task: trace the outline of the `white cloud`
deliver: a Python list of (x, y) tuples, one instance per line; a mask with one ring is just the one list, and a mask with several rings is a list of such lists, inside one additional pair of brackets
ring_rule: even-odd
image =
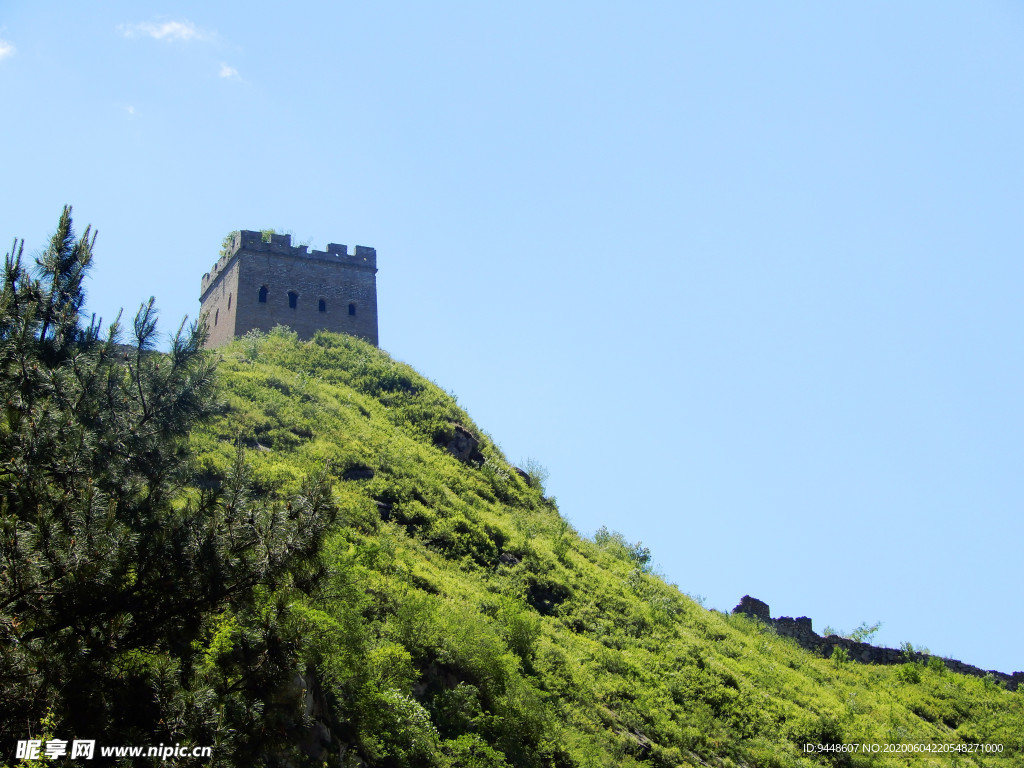
[(198, 28), (191, 22), (186, 21), (142, 22), (134, 24), (122, 24), (118, 28), (125, 37), (148, 36), (158, 40), (175, 41), (206, 40), (211, 37), (208, 33)]
[(16, 50), (14, 45), (5, 40), (0, 39), (0, 61), (14, 54)]
[(225, 63), (221, 63), (219, 74), (220, 78), (239, 78), (238, 70)]
[(135, 110), (134, 106), (130, 105), (127, 105), (125, 109), (128, 115), (133, 117), (135, 114)]

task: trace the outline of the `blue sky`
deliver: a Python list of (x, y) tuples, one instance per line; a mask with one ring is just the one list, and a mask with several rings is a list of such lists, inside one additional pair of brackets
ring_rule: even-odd
[(546, 466), (563, 514), (585, 535), (604, 524), (648, 545), (669, 581), (727, 611), (747, 592), (770, 603), (774, 615), (811, 615), (817, 629), (883, 621), (877, 641), (894, 646), (905, 640), (986, 668), (1021, 670), (1024, 411), (1021, 403), (1024, 168), (1024, 9), (1017, 3), (514, 3), (7, 3), (0, 15), (0, 170), (0, 236), (41, 248), (65, 203), (100, 231), (88, 307), (107, 319), (155, 294), (168, 331), (198, 307), (199, 282), (228, 230), (276, 227), (322, 248), (329, 241), (377, 248), (381, 346), (450, 390), (514, 461), (532, 456)]

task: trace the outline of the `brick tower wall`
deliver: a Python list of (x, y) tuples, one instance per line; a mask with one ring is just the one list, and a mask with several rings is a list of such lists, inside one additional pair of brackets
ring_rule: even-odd
[[(305, 340), (321, 329), (355, 335), (378, 345), (376, 290), (376, 254), (374, 249), (357, 245), (352, 255), (344, 245), (330, 244), (326, 252), (314, 251), (308, 254), (306, 246), (292, 247), (289, 235), (272, 235), (270, 242), (264, 243), (259, 232), (241, 231), (225, 255), (202, 280), (201, 314), (205, 316), (209, 330), (208, 348), (219, 346), (254, 329), (267, 332), (276, 325), (287, 325)], [(259, 302), (261, 288), (266, 288), (266, 302)], [(289, 293), (295, 296), (295, 307), (290, 306)]]
[(236, 260), (220, 272), (218, 280), (211, 285), (210, 289), (201, 300), (201, 315), (205, 316), (208, 330), (207, 347), (212, 348), (222, 345), (232, 340), (235, 336), (238, 289), (238, 262)]

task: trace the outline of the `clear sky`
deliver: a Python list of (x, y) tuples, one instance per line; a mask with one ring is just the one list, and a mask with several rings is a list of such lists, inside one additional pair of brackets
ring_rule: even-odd
[(107, 319), (155, 294), (167, 331), (198, 310), (199, 284), (228, 230), (275, 227), (322, 248), (329, 241), (377, 248), (381, 346), (450, 390), (514, 461), (532, 456), (546, 466), (562, 512), (585, 535), (605, 525), (649, 546), (669, 581), (727, 611), (747, 592), (771, 604), (773, 615), (812, 616), (816, 630), (883, 621), (878, 643), (910, 642), (989, 669), (1023, 670), (1021, 592), (1024, 573), (1024, 408), (1022, 400), (1024, 137), (1024, 8), (1014, 2), (706, 3), (273, 3), (15, 2), (0, 9), (0, 247), (18, 235), (33, 252), (45, 243), (65, 202), (100, 232), (88, 308)]

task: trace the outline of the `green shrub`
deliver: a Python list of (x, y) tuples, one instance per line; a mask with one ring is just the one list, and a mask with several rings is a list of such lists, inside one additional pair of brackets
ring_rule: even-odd
[(537, 490), (543, 495), (545, 492), (545, 483), (547, 482), (549, 475), (547, 468), (534, 458), (527, 458), (521, 462), (522, 468), (527, 474), (529, 478), (529, 486)]
[(879, 622), (869, 626), (866, 622), (862, 622), (857, 628), (850, 633), (849, 638), (857, 642), (870, 643), (881, 627), (883, 623)]
[(849, 654), (846, 648), (839, 646), (833, 647), (831, 658), (834, 666), (838, 668), (845, 664), (849, 661)]
[(441, 764), (447, 768), (508, 768), (509, 764), (502, 753), (494, 749), (479, 735), (471, 733), (465, 733), (452, 740), (443, 742), (441, 748), (446, 760)]
[(524, 662), (528, 663), (534, 658), (536, 651), (536, 645), (541, 633), (541, 619), (521, 601), (508, 597), (503, 597), (498, 615), (498, 619), (509, 648)]
[(610, 531), (603, 525), (594, 535), (594, 543), (617, 558), (633, 564), (644, 572), (649, 573), (651, 569), (651, 551), (639, 541), (634, 544), (630, 544), (621, 533)]
[(922, 665), (916, 662), (907, 662), (896, 667), (895, 675), (898, 680), (907, 683), (915, 684), (921, 682), (921, 675)]

